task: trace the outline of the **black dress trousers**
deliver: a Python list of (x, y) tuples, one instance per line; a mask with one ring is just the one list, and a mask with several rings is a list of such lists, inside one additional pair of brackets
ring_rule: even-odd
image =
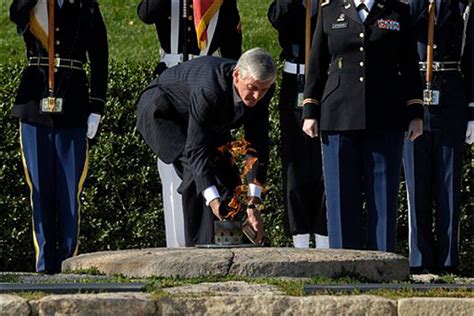
[(324, 189), (320, 138), (312, 139), (302, 131), (302, 108), (297, 106), (299, 89), (304, 88), (304, 75), (283, 73), (279, 105), (281, 134), (284, 204), (286, 216), (285, 221), (287, 232), (291, 235), (313, 233), (327, 236), (327, 224)]

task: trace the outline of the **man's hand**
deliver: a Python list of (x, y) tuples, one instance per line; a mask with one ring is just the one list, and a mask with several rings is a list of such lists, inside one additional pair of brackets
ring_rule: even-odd
[(95, 136), (97, 132), (99, 124), (101, 119), (101, 115), (95, 113), (91, 113), (88, 118), (87, 123), (87, 136), (89, 139), (93, 139)]
[(318, 137), (318, 123), (316, 119), (304, 119), (303, 126), (303, 132), (312, 138)]
[(418, 118), (411, 121), (410, 121), (409, 125), (406, 139), (412, 141), (413, 141), (423, 133), (423, 121), (420, 119)]
[(222, 221), (223, 219), (219, 211), (221, 202), (219, 198), (214, 198), (209, 204), (210, 207), (213, 213), (218, 219)]
[(256, 236), (254, 240), (255, 245), (256, 244), (261, 244), (263, 237), (263, 222), (260, 213), (257, 209), (251, 208), (247, 208), (247, 220), (251, 228), (256, 232)]
[(466, 144), (471, 145), (474, 143), (474, 121), (469, 121), (468, 124), (466, 131), (466, 136), (465, 140)]

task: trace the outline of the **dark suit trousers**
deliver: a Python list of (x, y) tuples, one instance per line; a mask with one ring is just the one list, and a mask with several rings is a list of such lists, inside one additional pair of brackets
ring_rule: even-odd
[[(218, 220), (213, 214), (211, 208), (205, 204), (205, 200), (201, 192), (197, 192), (194, 181), (178, 189), (182, 195), (183, 210), (185, 239), (186, 246), (192, 246), (200, 244), (207, 244), (214, 243), (214, 220)], [(225, 202), (231, 198), (236, 187), (241, 184), (239, 172), (236, 166), (229, 163), (229, 155), (219, 156), (214, 156), (212, 170), (215, 176), (216, 185), (221, 197), (221, 201)], [(181, 155), (180, 159), (173, 164), (177, 173), (182, 179), (187, 177), (183, 173), (193, 173), (185, 157)]]
[[(410, 266), (415, 267), (433, 268), (454, 267), (459, 265), (458, 250), (458, 243), (462, 162), (463, 145), (465, 130), (452, 130), (448, 134), (442, 131), (430, 132), (426, 131), (414, 142), (405, 142), (404, 153), (404, 168), (407, 185), (410, 225), (409, 235), (410, 257)], [(434, 232), (433, 229), (433, 217), (435, 221)], [(435, 206), (433, 215), (433, 200)]]
[(362, 232), (363, 193), (367, 198), (367, 214), (368, 218), (367, 229), (367, 249), (394, 252), (396, 245), (396, 219), (398, 195), (402, 158), (403, 138), (403, 131), (349, 131), (347, 132), (322, 132), (323, 166), (327, 201), (329, 242), (331, 248), (363, 249), (364, 238)]

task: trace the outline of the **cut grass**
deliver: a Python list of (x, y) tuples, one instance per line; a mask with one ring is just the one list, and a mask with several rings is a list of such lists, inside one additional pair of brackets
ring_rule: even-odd
[[(158, 60), (159, 50), (155, 26), (145, 24), (137, 17), (137, 10), (138, 0), (99, 0), (101, 10), (107, 27), (110, 59), (112, 60), (130, 63), (136, 63), (153, 60)], [(277, 34), (268, 21), (266, 13), (271, 0), (260, 0), (256, 1), (246, 0), (239, 0), (238, 4), (240, 12), (243, 36), (243, 49), (247, 49), (258, 46), (265, 48), (276, 58), (279, 52), (279, 47), (277, 41)], [(2, 36), (0, 40), (0, 63), (26, 62), (24, 44), (21, 36), (17, 34), (15, 25), (10, 21), (8, 16), (10, 1), (2, 0), (0, 4), (0, 32)]]
[(77, 269), (70, 271), (64, 272), (64, 274), (75, 274), (84, 275), (82, 274), (89, 275), (105, 275), (104, 273), (100, 272), (100, 270), (96, 267), (89, 267), (91, 268), (83, 269)]
[(0, 283), (18, 283), (19, 281), (19, 276), (15, 274), (11, 273), (7, 273), (9, 274), (0, 274)]
[[(341, 296), (350, 295), (373, 295), (391, 299), (407, 298), (412, 297), (440, 297), (463, 298), (474, 298), (474, 293), (465, 288), (453, 290), (441, 289), (435, 289), (427, 291), (418, 291), (411, 289), (389, 290), (385, 289), (363, 292), (358, 290), (343, 292), (339, 292), (327, 290), (307, 295), (304, 291), (304, 284), (332, 285), (343, 284), (355, 285), (365, 283), (357, 279), (350, 277), (333, 278), (321, 277), (316, 277), (309, 279), (275, 278), (256, 278), (232, 276), (215, 276), (188, 278), (157, 277), (140, 279), (130, 278), (120, 275), (111, 276), (103, 279), (91, 279), (84, 275), (84, 278), (68, 281), (68, 283), (122, 283), (141, 282), (146, 284), (146, 292), (152, 294), (155, 298), (181, 296), (184, 295), (172, 294), (165, 291), (166, 288), (194, 285), (202, 283), (219, 283), (233, 281), (242, 281), (250, 284), (269, 285), (273, 285), (285, 295), (292, 296), (310, 296), (333, 295)], [(37, 299), (51, 294), (23, 292), (22, 293), (12, 293), (28, 299)], [(18, 277), (14, 275), (9, 275), (8, 278), (0, 279), (0, 281), (18, 283)], [(56, 283), (61, 283), (61, 280), (53, 280), (42, 282), (47, 284)], [(217, 295), (214, 293), (202, 293), (199, 297)], [(89, 273), (89, 270), (81, 270), (80, 272)]]

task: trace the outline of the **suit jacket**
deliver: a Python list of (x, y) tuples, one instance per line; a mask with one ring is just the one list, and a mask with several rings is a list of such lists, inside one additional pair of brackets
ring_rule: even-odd
[(362, 23), (352, 0), (328, 0), (321, 4), (321, 9), (313, 39), (305, 89), (305, 104), (303, 114), (305, 118), (320, 118), (320, 129), (326, 131), (365, 130), (404, 130), (409, 120), (423, 117), (422, 98), (422, 84), (418, 66), (415, 34), (411, 28), (409, 6), (393, 0), (376, 0), (366, 20)]
[(190, 174), (183, 173), (183, 186), (195, 181), (197, 191), (201, 192), (206, 188), (216, 184), (212, 171), (216, 148), (227, 143), (232, 139), (230, 131), (243, 125), (245, 130), (245, 139), (251, 143), (256, 152), (258, 160), (248, 178), (249, 182), (265, 183), (269, 146), (269, 114), (268, 107), (274, 88), (251, 109), (240, 102), (234, 102), (234, 88), (232, 74), (236, 61), (208, 56), (189, 61), (166, 70), (145, 89), (138, 102), (138, 129), (147, 143), (160, 159), (167, 163), (172, 163), (184, 156)]
[[(236, 0), (225, 0), (221, 6), (214, 36), (208, 54), (211, 55), (219, 49), (222, 57), (238, 60), (241, 54), (242, 36), (240, 26), (240, 17), (237, 7)], [(147, 24), (155, 24), (161, 48), (167, 53), (171, 52), (170, 44), (171, 22), (171, 0), (142, 0), (137, 9), (139, 18)], [(185, 23), (180, 19), (180, 30), (184, 27), (187, 31), (186, 35), (188, 44), (187, 48), (189, 54), (199, 55), (200, 51), (197, 44), (197, 38), (194, 24), (194, 20), (192, 6), (188, 6), (189, 18)], [(183, 53), (183, 33), (180, 32), (178, 46), (178, 53)], [(192, 1), (187, 2), (192, 3)]]
[[(39, 110), (39, 103), (41, 99), (48, 96), (48, 66), (28, 66), (23, 72), (11, 116), (17, 117), (24, 121), (35, 123), (46, 126), (67, 127), (86, 127), (89, 114), (94, 113), (102, 114), (104, 109), (108, 70), (108, 48), (106, 30), (97, 0), (66, 0), (61, 8), (55, 0), (55, 55), (59, 58), (71, 59), (84, 62), (90, 61), (90, 83), (84, 70), (71, 69), (59, 67), (55, 75), (55, 96), (64, 99), (62, 114), (41, 114)], [(38, 0), (13, 0), (10, 9), (10, 19), (17, 24), (19, 32), (23, 34), (27, 57), (48, 57), (48, 53), (30, 31), (29, 27), (29, 15)]]
[[(474, 102), (472, 91), (473, 87), (472, 73), (474, 65), (472, 47), (472, 28), (473, 10), (470, 10), (469, 25), (466, 29), (465, 37), (464, 55), (462, 49), (465, 24), (463, 18), (463, 13), (466, 7), (466, 2), (457, 0), (442, 0), (437, 10), (434, 34), (434, 49), (433, 54), (434, 61), (441, 62), (462, 62), (461, 72), (457, 71), (441, 72), (433, 72), (432, 89), (440, 91), (440, 106), (430, 106), (425, 113), (425, 129), (438, 130), (466, 129), (465, 123), (468, 118), (468, 102)], [(418, 53), (421, 61), (426, 61), (427, 51), (428, 16), (428, 0), (410, 0), (412, 22), (416, 30), (418, 45)], [(470, 108), (470, 120), (474, 119), (474, 108)], [(425, 81), (425, 71), (421, 76)]]

